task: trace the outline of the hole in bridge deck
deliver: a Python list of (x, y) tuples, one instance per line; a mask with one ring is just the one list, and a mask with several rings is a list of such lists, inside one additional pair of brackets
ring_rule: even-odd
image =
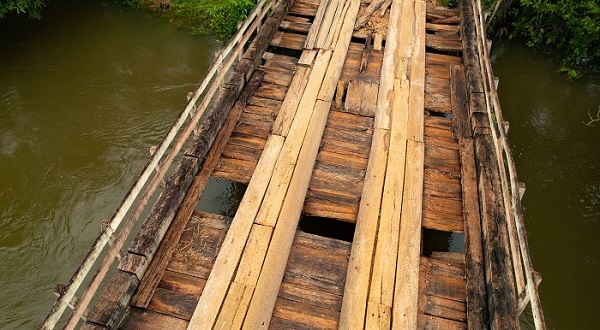
[(196, 205), (196, 210), (231, 217), (235, 215), (247, 187), (248, 185), (215, 177), (210, 177), (203, 192)]
[(431, 110), (427, 110), (428, 115), (429, 115), (433, 117), (438, 117), (451, 118), (453, 117), (452, 113), (448, 113), (435, 111)]
[(453, 232), (448, 232), (429, 229), (424, 229), (422, 238), (423, 242), (423, 255), (428, 257), (432, 256), (432, 252), (453, 252), (464, 253), (465, 245), (463, 233)]
[(353, 238), (355, 229), (355, 224), (353, 223), (345, 222), (327, 218), (311, 216), (303, 216), (299, 224), (299, 229), (307, 233), (330, 238), (351, 242)]
[(297, 58), (299, 59), (303, 51), (299, 50), (294, 50), (282, 47), (273, 46), (269, 46), (266, 51), (274, 54), (283, 55), (284, 55)]

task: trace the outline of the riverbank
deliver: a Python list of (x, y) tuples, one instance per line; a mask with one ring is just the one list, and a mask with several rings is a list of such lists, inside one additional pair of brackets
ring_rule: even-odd
[(216, 35), (222, 39), (227, 39), (233, 35), (237, 29), (238, 24), (245, 19), (248, 14), (254, 7), (256, 1), (250, 0), (146, 0), (123, 0), (124, 3), (130, 6), (137, 7), (152, 11), (168, 17), (171, 23), (178, 27), (188, 29), (195, 34), (209, 34)]

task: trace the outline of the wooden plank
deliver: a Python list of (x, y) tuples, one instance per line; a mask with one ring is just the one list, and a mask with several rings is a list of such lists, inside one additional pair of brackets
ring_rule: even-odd
[(123, 271), (117, 270), (104, 290), (97, 303), (87, 317), (87, 321), (110, 328), (116, 327), (123, 317), (127, 310), (129, 300), (138, 284), (138, 280), (135, 275)]
[(415, 2), (414, 15), (414, 32), (411, 57), (412, 56), (410, 72), (410, 89), (409, 116), (408, 137), (414, 141), (423, 142), (424, 134), (424, 96), (425, 74), (425, 17), (426, 7), (425, 0), (419, 0)]
[(279, 286), (276, 283), (281, 283), (285, 270), (285, 265), (288, 258), (308, 187), (313, 166), (315, 162), (321, 138), (326, 122), (331, 103), (317, 100), (313, 116), (309, 124), (306, 135), (313, 137), (303, 143), (298, 157), (298, 161), (283, 203), (273, 235), (256, 288), (253, 299), (249, 307), (244, 326), (252, 328), (267, 328), (275, 303)]
[[(213, 171), (217, 164), (218, 159), (226, 144), (228, 138), (235, 127), (244, 107), (243, 103), (238, 102), (230, 112), (214, 142), (208, 154), (202, 169), (198, 175), (194, 180), (179, 209), (175, 218), (171, 224), (160, 247), (151, 262), (148, 270), (145, 274), (132, 300), (132, 305), (140, 307), (146, 307), (175, 249), (183, 231), (207, 182), (211, 172)], [(262, 79), (262, 71), (257, 71), (246, 88), (249, 89), (255, 89)]]
[(302, 50), (305, 42), (306, 37), (305, 35), (291, 32), (287, 32), (277, 31), (275, 38), (270, 42), (271, 46), (273, 46), (295, 50)]
[(119, 325), (119, 329), (136, 329), (159, 330), (167, 329), (172, 330), (185, 330), (188, 322), (184, 320), (151, 311), (138, 308), (132, 308), (122, 324)]
[(342, 296), (322, 291), (318, 291), (312, 288), (303, 287), (287, 283), (284, 281), (281, 285), (278, 297), (289, 300), (333, 310), (340, 311)]
[(474, 329), (478, 329), (489, 328), (488, 317), (489, 317), (485, 292), (485, 286), (480, 216), (474, 156), (473, 140), (466, 138), (460, 140), (461, 178), (462, 191), (463, 211), (465, 226), (466, 282), (467, 280), (467, 313), (469, 326)]
[[(291, 321), (295, 323), (299, 323), (307, 325), (311, 329), (335, 329), (337, 326), (337, 319), (340, 312), (324, 308), (301, 303), (295, 301), (279, 298), (278, 297), (275, 310), (273, 312), (273, 317)], [(271, 318), (269, 315), (269, 323)]]
[[(390, 136), (390, 142), (380, 215), (379, 226), (369, 293), (369, 301), (376, 310), (370, 311), (367, 307), (367, 315), (378, 315), (374, 320), (381, 325), (382, 320), (392, 319), (390, 314), (381, 315), (377, 313), (386, 313), (393, 306), (394, 285), (396, 273), (395, 267), (391, 267), (398, 260), (398, 239), (400, 231), (400, 225), (405, 177), (405, 164), (414, 160), (407, 158), (407, 131), (409, 87), (409, 81), (396, 79), (394, 89), (394, 110), (392, 114), (392, 124)], [(369, 324), (369, 318), (367, 318), (366, 328), (374, 326)], [(389, 328), (390, 324), (383, 326)]]
[(298, 65), (302, 66), (311, 67), (312, 67), (313, 64), (317, 54), (317, 50), (307, 50), (305, 49), (302, 53), (298, 61)]
[(198, 300), (196, 297), (164, 289), (159, 287), (155, 291), (148, 305), (148, 310), (150, 310), (174, 317), (180, 318), (185, 320), (189, 320), (193, 312)]
[(273, 125), (273, 134), (277, 134), (286, 137), (289, 132), (290, 127), (295, 116), (305, 90), (309, 82), (309, 78), (312, 70), (309, 68), (299, 67), (296, 72), (289, 88), (278, 115)]
[(206, 326), (212, 327), (216, 319), (230, 282), (232, 280), (259, 207), (259, 203), (263, 198), (269, 182), (268, 178), (272, 175), (274, 166), (283, 145), (284, 138), (273, 134), (268, 140), (259, 163), (241, 202), (224, 242), (220, 253), (217, 258), (198, 304), (190, 321), (190, 328), (199, 328)]
[(423, 315), (425, 314), (419, 316), (419, 320), (420, 328), (427, 329), (457, 329), (455, 330), (467, 329), (467, 324), (463, 322), (456, 321), (438, 317), (430, 315)]
[[(396, 77), (396, 64), (400, 55), (397, 50), (401, 50), (405, 47), (398, 47), (398, 39), (401, 34), (399, 30), (400, 15), (402, 11), (402, 2), (398, 1), (393, 1), (391, 8), (389, 21), (392, 22), (388, 27), (383, 59), (380, 74), (379, 93), (377, 101), (377, 111), (375, 115), (375, 120), (374, 127), (388, 130), (391, 126), (391, 116), (393, 97), (394, 80)], [(410, 23), (410, 19), (402, 22)]]
[(331, 0), (321, 0), (320, 4), (317, 11), (312, 24), (308, 32), (304, 47), (307, 50), (312, 50), (315, 46), (316, 42), (324, 17), (326, 10), (330, 7), (329, 4)]
[(272, 232), (272, 228), (254, 224), (252, 228), (238, 267), (235, 278), (228, 292), (214, 328), (220, 329), (226, 327), (237, 329), (241, 328), (261, 270), (268, 245), (270, 241)]
[(462, 322), (466, 322), (466, 303), (457, 301), (435, 296), (425, 295), (425, 300), (426, 298), (424, 313), (429, 315)]
[(370, 152), (368, 165), (363, 188), (363, 193), (361, 198), (346, 279), (339, 328), (344, 329), (352, 329), (355, 324), (364, 324), (373, 256), (375, 245), (380, 207), (382, 198), (387, 159), (389, 150), (389, 130), (375, 128), (373, 136), (373, 142)]
[(158, 285), (159, 287), (175, 292), (193, 296), (198, 299), (204, 287), (206, 280), (202, 278), (181, 273), (175, 272), (166, 269)]
[(306, 89), (298, 106), (298, 109), (312, 109), (310, 110), (301, 112), (293, 118), (288, 135), (280, 156), (275, 166), (273, 174), (265, 195), (265, 200), (269, 200), (269, 203), (262, 204), (255, 220), (256, 223), (269, 226), (274, 227), (280, 212), (281, 207), (288, 189), (307, 130), (313, 114), (312, 110), (315, 106), (316, 97), (323, 81), (331, 54), (332, 52), (328, 51), (319, 55)]
[(194, 216), (188, 223), (169, 262), (167, 269), (172, 271), (190, 275), (206, 279), (209, 275), (224, 238), (227, 228), (215, 228), (206, 224), (203, 218), (198, 219)]
[(419, 259), (420, 253), (423, 187), (423, 170), (424, 147), (422, 142), (413, 141), (409, 139), (407, 145), (407, 159), (411, 159), (406, 165), (406, 172), (410, 173), (405, 184), (405, 192), (403, 196), (403, 204), (401, 220), (402, 224), (400, 230), (396, 283), (394, 299), (392, 324), (394, 329), (416, 329), (417, 321), (418, 287), (419, 277)]
[(469, 117), (468, 102), (466, 86), (466, 80), (464, 68), (453, 64), (450, 68), (451, 90), (451, 99), (453, 118), (453, 131), (456, 137), (466, 138), (471, 136), (470, 118)]
[(512, 264), (510, 257), (506, 219), (502, 202), (502, 194), (499, 190), (500, 182), (498, 175), (499, 171), (495, 157), (492, 136), (476, 134), (474, 138), (474, 147), (477, 173), (483, 240), (484, 260), (494, 260), (485, 264), (486, 288), (488, 295), (488, 305), (490, 317), (490, 327), (494, 328), (502, 326), (517, 327), (516, 299), (515, 288), (513, 287), (514, 279)]

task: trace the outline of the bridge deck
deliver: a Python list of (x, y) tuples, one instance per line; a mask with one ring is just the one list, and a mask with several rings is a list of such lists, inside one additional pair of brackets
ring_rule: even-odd
[[(118, 272), (83, 328), (101, 328), (116, 321), (106, 311), (121, 303), (130, 308), (119, 329), (183, 329), (194, 324), (199, 328), (252, 328), (305, 329), (360, 328), (359, 324), (389, 328), (392, 318), (401, 328), (415, 319), (419, 328), (467, 329), (467, 265), (464, 253), (471, 253), (466, 236), (472, 216), (479, 219), (473, 145), (461, 142), (465, 130), (469, 130), (468, 89), (465, 76), (459, 9), (436, 8), (431, 1), (398, 1), (371, 1), (384, 4), (359, 31), (352, 28), (367, 12), (370, 1), (334, 0), (296, 0), (286, 13), (260, 63), (228, 115), (178, 213), (130, 301), (123, 302), (116, 291), (129, 291), (133, 279)], [(247, 185), (243, 198), (233, 218), (193, 209), (211, 177)], [(470, 239), (482, 241), (478, 227)], [(451, 239), (454, 253), (447, 246), (438, 242)], [(482, 269), (469, 269), (476, 275)]]

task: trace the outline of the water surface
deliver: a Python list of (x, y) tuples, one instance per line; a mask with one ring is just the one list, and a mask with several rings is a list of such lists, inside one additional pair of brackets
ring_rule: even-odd
[(32, 329), (43, 319), (55, 298), (51, 289), (58, 283), (66, 283), (99, 231), (101, 221), (110, 217), (149, 157), (149, 148), (158, 143), (185, 103), (187, 92), (192, 91), (207, 69), (219, 43), (212, 37), (191, 36), (187, 32), (173, 29), (164, 19), (117, 5), (109, 1), (64, 1), (54, 0), (48, 3), (42, 21), (18, 20), (0, 29), (0, 329)]
[(544, 54), (536, 53), (514, 42), (495, 42), (493, 48), (494, 72), (500, 78), (499, 93), (505, 119), (510, 122), (509, 138), (513, 149), (520, 181), (525, 182), (527, 187), (523, 200), (524, 211), (534, 268), (543, 274), (543, 280), (539, 288), (547, 323), (549, 329), (598, 329), (600, 308), (600, 190), (600, 121), (588, 127), (584, 122), (589, 122), (588, 110), (595, 119), (600, 109), (600, 77), (586, 77), (579, 81), (571, 80), (556, 70), (558, 64), (550, 62)]

